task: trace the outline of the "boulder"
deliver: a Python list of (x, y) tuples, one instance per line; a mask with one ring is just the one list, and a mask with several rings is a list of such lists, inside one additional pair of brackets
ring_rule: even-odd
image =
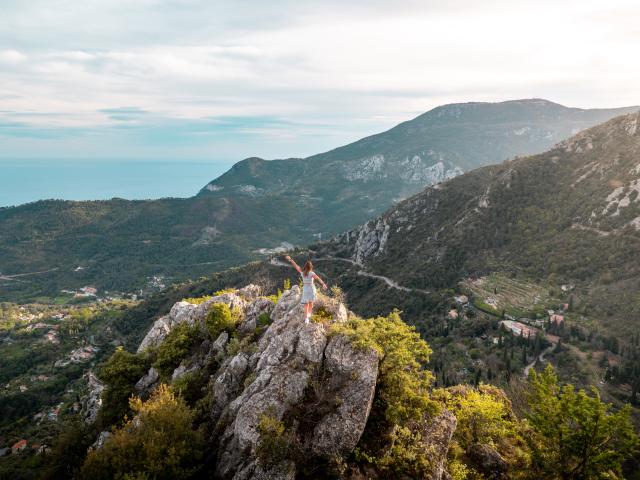
[(355, 350), (349, 340), (343, 336), (335, 336), (330, 340), (325, 352), (324, 367), (327, 376), (324, 382), (324, 394), (329, 400), (337, 405), (316, 424), (309, 446), (316, 454), (327, 457), (350, 452), (355, 448), (366, 425), (374, 397), (378, 371), (378, 361), (376, 353), (372, 350)]
[(484, 478), (496, 480), (507, 479), (508, 464), (502, 456), (494, 449), (490, 446), (485, 444), (473, 443), (467, 450), (467, 454), (477, 470), (484, 475)]
[(447, 454), (452, 437), (455, 432), (457, 424), (457, 418), (448, 410), (443, 408), (439, 414), (433, 418), (428, 420), (422, 428), (423, 442), (431, 453), (430, 459), (433, 470), (430, 480), (441, 480), (447, 478)]
[(145, 396), (149, 394), (151, 389), (155, 386), (159, 379), (159, 373), (154, 367), (150, 367), (148, 373), (141, 377), (135, 385), (135, 389), (139, 394), (143, 394)]

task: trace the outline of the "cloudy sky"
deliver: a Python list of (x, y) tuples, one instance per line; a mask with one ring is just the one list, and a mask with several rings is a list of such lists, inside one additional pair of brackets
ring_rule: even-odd
[(501, 100), (539, 96), (571, 106), (604, 107), (640, 104), (640, 4), (635, 0), (537, 0), (533, 1), (411, 0), (227, 0), (0, 0), (0, 161), (28, 158), (49, 159), (150, 159), (230, 161), (254, 155), (270, 158), (310, 155), (382, 130), (438, 105), (452, 102)]

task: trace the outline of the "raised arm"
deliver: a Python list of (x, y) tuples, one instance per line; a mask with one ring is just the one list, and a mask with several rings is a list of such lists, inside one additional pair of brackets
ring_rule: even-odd
[(290, 256), (286, 255), (285, 258), (294, 268), (298, 273), (301, 273), (301, 269), (298, 265)]
[(313, 273), (313, 278), (319, 281), (321, 284), (324, 290), (325, 290), (328, 288), (326, 284), (317, 274)]

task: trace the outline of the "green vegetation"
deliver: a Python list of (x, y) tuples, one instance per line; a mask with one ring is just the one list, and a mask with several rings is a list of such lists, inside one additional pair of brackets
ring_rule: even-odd
[[(437, 405), (429, 397), (429, 390), (433, 377), (424, 367), (432, 351), (414, 329), (403, 322), (398, 312), (393, 312), (389, 316), (366, 319), (353, 318), (344, 324), (333, 324), (332, 333), (347, 335), (357, 349), (374, 349), (380, 359), (377, 391), (367, 428), (356, 454), (358, 460), (372, 465), (390, 475), (406, 475), (422, 477), (430, 473), (431, 466), (428, 459), (428, 454), (421, 442), (420, 428), (426, 420), (437, 412)], [(379, 452), (382, 443), (394, 446), (389, 450)]]
[(262, 312), (258, 317), (257, 321), (257, 325), (259, 328), (268, 326), (271, 322), (271, 318), (269, 314), (266, 312)]
[(539, 479), (583, 479), (622, 478), (621, 463), (636, 451), (640, 443), (630, 419), (630, 408), (626, 406), (616, 412), (611, 411), (611, 406), (601, 401), (598, 391), (594, 388), (589, 396), (584, 390), (576, 391), (572, 384), (561, 386), (553, 369), (549, 366), (543, 373), (531, 372), (530, 382), (529, 411), (527, 417), (535, 434), (529, 438), (532, 454), (532, 468)]
[(199, 327), (196, 325), (190, 325), (185, 322), (175, 325), (157, 350), (153, 365), (160, 373), (163, 378), (169, 377), (173, 371), (187, 355), (196, 342), (199, 337)]
[(224, 330), (231, 334), (234, 331), (239, 320), (239, 316), (237, 312), (232, 311), (228, 305), (223, 303), (216, 303), (211, 306), (205, 320), (205, 324), (211, 338), (215, 340)]
[(134, 394), (134, 385), (147, 371), (149, 367), (149, 360), (143, 355), (133, 354), (119, 347), (99, 370), (99, 378), (108, 385), (102, 395), (102, 407), (100, 413), (100, 422), (105, 426), (115, 424), (130, 412), (129, 407), (129, 398)]
[(528, 447), (524, 439), (528, 434), (526, 425), (519, 420), (512, 411), (511, 403), (503, 391), (493, 386), (482, 384), (476, 388), (462, 385), (434, 391), (433, 398), (441, 403), (455, 415), (458, 422), (452, 443), (449, 450), (449, 469), (453, 478), (483, 478), (483, 467), (473, 455), (473, 449), (479, 447), (495, 452), (503, 459), (506, 465), (505, 472), (509, 479), (526, 478), (526, 472), (531, 460)]
[(328, 324), (331, 322), (333, 315), (329, 312), (323, 307), (318, 307), (314, 312), (311, 317), (311, 321), (318, 323)]
[(82, 479), (149, 479), (183, 479), (192, 478), (199, 468), (204, 449), (203, 435), (192, 428), (194, 415), (181, 397), (174, 394), (168, 386), (161, 385), (152, 395), (148, 401), (144, 402), (137, 398), (131, 400), (130, 406), (135, 415), (134, 419), (125, 422), (123, 426), (115, 431), (101, 449), (90, 451), (79, 476)]
[(287, 431), (283, 422), (277, 419), (271, 414), (263, 414), (260, 418), (257, 430), (260, 436), (257, 452), (258, 457), (265, 466), (275, 465), (289, 458), (292, 454), (291, 449), (294, 442), (291, 436), (291, 433)]
[(205, 295), (205, 296), (190, 298), (186, 298), (182, 300), (184, 301), (195, 305), (199, 305), (211, 299), (213, 297), (209, 295)]
[[(499, 315), (503, 312), (517, 318), (522, 317), (535, 318), (544, 314), (547, 308), (556, 308), (561, 302), (559, 295), (550, 295), (550, 288), (546, 288), (538, 283), (519, 278), (510, 277), (502, 273), (495, 272), (475, 280), (467, 279), (461, 282), (461, 287), (474, 295), (474, 305), (483, 310)], [(492, 300), (492, 305), (485, 303), (488, 299)]]

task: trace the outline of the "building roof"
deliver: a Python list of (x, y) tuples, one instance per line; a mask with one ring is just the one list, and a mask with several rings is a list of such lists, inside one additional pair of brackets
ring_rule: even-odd
[(10, 448), (15, 449), (17, 449), (26, 447), (27, 443), (27, 440), (23, 439), (22, 439), (18, 441)]

